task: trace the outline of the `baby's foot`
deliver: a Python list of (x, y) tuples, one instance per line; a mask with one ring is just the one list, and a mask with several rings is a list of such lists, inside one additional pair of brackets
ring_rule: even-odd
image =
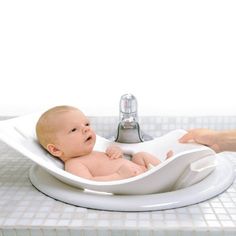
[(173, 151), (171, 149), (168, 153), (167, 151), (166, 158), (167, 159), (168, 159), (173, 156)]
[(149, 162), (147, 169), (149, 170), (155, 167), (155, 166), (150, 163)]

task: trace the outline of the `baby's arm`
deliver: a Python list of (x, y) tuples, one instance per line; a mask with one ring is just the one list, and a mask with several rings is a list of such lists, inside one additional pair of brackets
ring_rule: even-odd
[(71, 162), (66, 162), (65, 165), (65, 171), (66, 171), (77, 176), (79, 176), (83, 178), (90, 179), (93, 177), (88, 168), (83, 164), (79, 162), (74, 163), (73, 161)]

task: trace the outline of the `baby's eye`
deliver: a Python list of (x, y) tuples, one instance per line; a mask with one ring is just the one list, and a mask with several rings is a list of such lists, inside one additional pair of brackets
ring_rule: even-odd
[(76, 128), (74, 128), (70, 131), (73, 132), (74, 132), (78, 129)]
[(90, 123), (86, 123), (86, 126), (90, 126)]

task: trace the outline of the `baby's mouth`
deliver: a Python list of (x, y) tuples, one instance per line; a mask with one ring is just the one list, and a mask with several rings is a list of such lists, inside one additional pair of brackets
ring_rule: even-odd
[(86, 142), (91, 140), (92, 139), (92, 135), (90, 135), (90, 137), (89, 135), (85, 141)]

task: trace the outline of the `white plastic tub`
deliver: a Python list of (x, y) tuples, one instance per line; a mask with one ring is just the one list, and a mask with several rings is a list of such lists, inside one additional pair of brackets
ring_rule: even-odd
[[(165, 135), (146, 142), (134, 144), (125, 144), (117, 143), (128, 155), (140, 151), (145, 151), (153, 154), (163, 161), (161, 164), (138, 176), (122, 180), (102, 182), (89, 180), (76, 176), (64, 171), (62, 163), (47, 152), (38, 144), (35, 134), (35, 125), (40, 115), (39, 113), (20, 117), (2, 121), (0, 123), (0, 139), (12, 147), (43, 168), (58, 179), (70, 185), (83, 189), (87, 189), (118, 194), (147, 194), (165, 192), (187, 187), (196, 183), (202, 180), (214, 170), (216, 166), (215, 157), (215, 152), (211, 149), (202, 145), (194, 144), (179, 144), (178, 139), (187, 132), (183, 130), (175, 130)], [(105, 151), (106, 147), (112, 143), (111, 141), (97, 135), (97, 139), (94, 150)], [(169, 150), (173, 150), (174, 156), (164, 161), (166, 154)]]

